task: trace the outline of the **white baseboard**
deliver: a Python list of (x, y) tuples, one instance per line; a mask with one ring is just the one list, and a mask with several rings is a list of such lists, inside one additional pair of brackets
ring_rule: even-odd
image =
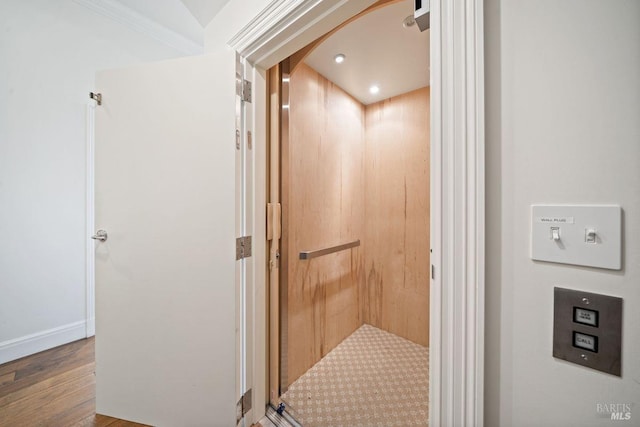
[(83, 320), (33, 334), (6, 341), (0, 343), (0, 364), (6, 363), (17, 359), (81, 339), (87, 337), (87, 322)]
[(89, 319), (88, 319), (86, 323), (86, 337), (88, 338), (94, 336), (95, 336), (95, 318), (93, 317)]

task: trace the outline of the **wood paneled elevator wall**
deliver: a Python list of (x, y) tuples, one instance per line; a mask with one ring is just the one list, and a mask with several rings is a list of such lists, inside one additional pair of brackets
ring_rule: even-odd
[[(282, 148), (282, 202), (284, 231), (282, 244), (288, 255), (281, 274), (287, 274), (286, 335), (285, 353), (287, 385), (294, 381), (361, 325), (367, 323), (423, 345), (428, 345), (429, 315), (429, 88), (424, 88), (383, 101), (365, 106), (302, 62), (289, 77), (289, 116), (286, 143)], [(360, 247), (309, 260), (298, 260), (299, 251), (317, 249), (351, 241), (361, 239)]]

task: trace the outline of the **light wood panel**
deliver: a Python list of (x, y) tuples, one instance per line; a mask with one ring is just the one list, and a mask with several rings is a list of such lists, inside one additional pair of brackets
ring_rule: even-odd
[(430, 91), (428, 87), (366, 106), (365, 188), (366, 198), (365, 207), (364, 270), (365, 278), (362, 294), (362, 314), (364, 322), (426, 346), (429, 342), (429, 273), (430, 269), (429, 244), (429, 175)]
[(275, 406), (279, 403), (280, 365), (280, 267), (280, 242), (281, 234), (280, 211), (280, 164), (281, 94), (282, 90), (281, 83), (281, 68), (279, 64), (269, 70), (269, 107), (268, 112), (269, 134), (268, 143), (269, 161), (267, 169), (268, 183), (267, 236), (269, 251), (268, 259), (269, 313), (269, 376), (267, 388), (269, 394), (266, 400)]
[(283, 238), (282, 247), (286, 247), (288, 284), (287, 317), (287, 385), (295, 380), (362, 324), (359, 293), (363, 261), (362, 248), (355, 248), (309, 260), (298, 260), (298, 253), (303, 250), (314, 250), (362, 238), (364, 233), (364, 108), (359, 102), (304, 64), (299, 64), (295, 72), (290, 76), (288, 128), (288, 141), (285, 148), (283, 138)]

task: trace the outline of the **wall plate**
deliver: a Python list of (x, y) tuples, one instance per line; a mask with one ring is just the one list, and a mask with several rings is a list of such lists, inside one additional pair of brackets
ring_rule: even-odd
[(561, 359), (614, 375), (621, 376), (622, 316), (622, 298), (556, 287), (554, 287), (554, 296), (553, 357)]
[(531, 258), (536, 260), (619, 270), (622, 266), (622, 211), (620, 206), (612, 205), (531, 205)]

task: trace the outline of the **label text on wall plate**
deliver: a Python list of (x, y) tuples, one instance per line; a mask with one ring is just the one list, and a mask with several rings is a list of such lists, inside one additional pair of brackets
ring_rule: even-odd
[(575, 220), (574, 221), (574, 217), (536, 217), (536, 222), (539, 223), (560, 224), (574, 224)]
[(573, 346), (584, 349), (594, 352), (598, 352), (598, 339), (596, 336), (585, 334), (579, 332), (573, 331)]

